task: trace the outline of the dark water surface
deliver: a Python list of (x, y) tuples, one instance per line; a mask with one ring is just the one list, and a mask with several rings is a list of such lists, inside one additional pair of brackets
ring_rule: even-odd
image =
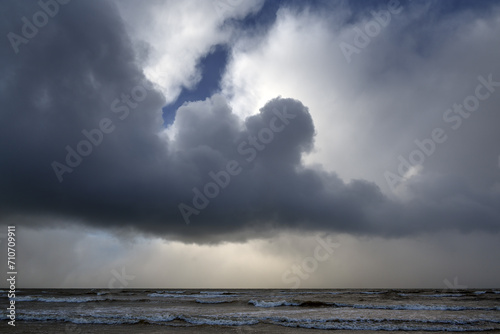
[[(25, 289), (16, 294), (16, 327), (7, 325), (7, 320), (3, 321), (0, 332), (8, 333), (169, 333), (174, 331), (181, 333), (318, 333), (333, 329), (338, 333), (368, 333), (386, 331), (403, 333), (436, 332), (500, 332), (500, 289), (446, 291), (440, 290), (221, 290), (167, 290), (145, 289), (111, 290), (93, 289)], [(6, 320), (7, 295), (6, 291), (2, 291), (2, 309)]]

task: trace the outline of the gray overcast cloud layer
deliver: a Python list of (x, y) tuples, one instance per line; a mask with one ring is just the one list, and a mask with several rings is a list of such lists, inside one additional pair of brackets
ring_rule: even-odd
[[(410, 76), (427, 67), (426, 61), (435, 54), (442, 57), (439, 45), (450, 45), (443, 77), (428, 78), (426, 87), (413, 87), (425, 107), (434, 97), (433, 86), (440, 90), (445, 79), (453, 82), (453, 71), (464, 71), (470, 78), (461, 99), (448, 101), (447, 109), (474, 93), (478, 75), (500, 82), (498, 35), (490, 36), (500, 25), (498, 15), (493, 19), (487, 14), (472, 11), (455, 15), (466, 23), (474, 20), (483, 25), (485, 44), (478, 41), (476, 50), (454, 49), (450, 40), (460, 39), (461, 35), (433, 20), (418, 25), (394, 23), (371, 51), (374, 59), (358, 58), (367, 92), (389, 99), (392, 91), (399, 104), (393, 105), (385, 101), (374, 107), (370, 123), (379, 130), (367, 143), (373, 142), (373, 149), (382, 152), (392, 132), (407, 132), (414, 138), (430, 137), (432, 128), (442, 127), (448, 136), (437, 159), (430, 157), (424, 166), (424, 171), (407, 181), (408, 200), (396, 199), (381, 190), (376, 183), (358, 179), (347, 182), (318, 165), (305, 165), (301, 158), (314, 150), (316, 110), (310, 110), (294, 97), (272, 99), (252, 116), (242, 119), (230, 107), (223, 95), (217, 94), (206, 100), (186, 104), (177, 111), (174, 139), (163, 135), (162, 107), (166, 101), (160, 90), (145, 78), (142, 67), (149, 48), (133, 42), (115, 4), (107, 1), (73, 1), (66, 5), (26, 44), (20, 44), (17, 55), (6, 37), (0, 50), (0, 150), (2, 157), (0, 164), (0, 220), (5, 223), (22, 219), (28, 224), (38, 225), (53, 220), (68, 220), (105, 228), (124, 228), (188, 241), (211, 242), (259, 237), (278, 230), (330, 231), (387, 236), (451, 229), (498, 232), (500, 225), (500, 191), (496, 158), (500, 155), (499, 92), (493, 92), (466, 124), (456, 134), (441, 118), (445, 109), (437, 109), (431, 122), (407, 111), (415, 108), (392, 110), (401, 105), (400, 85), (405, 72)], [(41, 8), (34, 2), (2, 1), (1, 31), (20, 33), (23, 15), (29, 18)], [(232, 161), (232, 172), (228, 182), (214, 198), (192, 200), (212, 179), (210, 172), (226, 171)], [(78, 143), (87, 138), (83, 131), (98, 144), (79, 148), (92, 152), (79, 160), (73, 157), (60, 183), (53, 168), (53, 161), (66, 165), (67, 146), (76, 151)], [(186, 225), (179, 206), (182, 202), (186, 205), (190, 223)], [(477, 68), (461, 68), (465, 58), (472, 63), (482, 61)], [(392, 171), (396, 172), (398, 161), (396, 155)], [(363, 163), (370, 165), (371, 151)], [(423, 4), (418, 11), (432, 10)], [(360, 123), (360, 132), (367, 126)]]

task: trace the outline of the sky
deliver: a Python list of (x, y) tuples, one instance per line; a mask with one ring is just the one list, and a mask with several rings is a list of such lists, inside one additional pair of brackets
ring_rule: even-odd
[(7, 266), (7, 226), (16, 226), (17, 287), (204, 288), (427, 288), (445, 289), (498, 287), (500, 280), (500, 73), (500, 4), (494, 1), (341, 1), (154, 0), (145, 2), (129, 0), (60, 0), (24, 1), (5, 0), (0, 3), (0, 28), (4, 35), (0, 55), (0, 231), (1, 267)]

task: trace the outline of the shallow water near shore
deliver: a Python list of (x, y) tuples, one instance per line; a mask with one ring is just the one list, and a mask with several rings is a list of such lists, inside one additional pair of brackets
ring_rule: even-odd
[[(305, 333), (335, 330), (339, 333), (368, 333), (384, 331), (421, 333), (438, 332), (500, 332), (500, 289), (470, 290), (324, 290), (255, 290), (251, 289), (193, 290), (133, 289), (121, 290), (93, 289), (25, 289), (16, 293), (16, 327), (8, 326), (6, 320), (2, 325), (2, 332), (25, 333), (128, 333), (193, 333), (198, 332), (213, 333)], [(6, 291), (2, 291), (3, 300), (7, 301)]]

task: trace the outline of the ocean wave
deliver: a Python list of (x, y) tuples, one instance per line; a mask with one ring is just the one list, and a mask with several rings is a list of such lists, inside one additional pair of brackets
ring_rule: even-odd
[(229, 292), (225, 291), (200, 291), (200, 294), (213, 295), (219, 295), (230, 294)]
[(296, 290), (292, 291), (280, 291), (281, 294), (296, 295), (339, 295), (360, 294), (365, 294), (369, 295), (374, 294), (372, 295), (384, 294), (389, 292), (391, 292), (386, 290), (382, 291), (354, 291), (350, 290), (340, 291), (305, 291)]
[(342, 318), (336, 317), (319, 319), (306, 317), (274, 316), (254, 316), (250, 313), (244, 314), (240, 313), (228, 315), (198, 316), (170, 313), (157, 312), (152, 315), (131, 315), (127, 312), (116, 314), (103, 314), (101, 310), (96, 311), (86, 315), (64, 314), (59, 314), (48, 311), (35, 312), (28, 314), (21, 312), (18, 316), (18, 320), (29, 321), (49, 321), (79, 324), (136, 324), (140, 323), (149, 324), (167, 325), (171, 322), (178, 321), (176, 326), (182, 326), (182, 322), (191, 325), (229, 326), (247, 326), (262, 323), (291, 327), (334, 330), (373, 330), (396, 331), (468, 331), (499, 330), (500, 320), (483, 318), (475, 319), (466, 318), (454, 319), (425, 319), (403, 318)]
[(488, 326), (487, 323), (498, 324), (497, 320), (486, 319), (464, 320), (441, 320), (419, 319), (388, 319), (384, 318), (380, 319), (369, 319), (365, 318), (351, 319), (332, 318), (332, 319), (295, 318), (285, 317), (266, 317), (261, 320), (269, 320), (272, 324), (291, 327), (331, 330), (365, 330), (396, 331), (488, 331), (500, 329), (496, 326)]
[(334, 295), (354, 294), (361, 294), (374, 295), (385, 294), (389, 292), (391, 292), (386, 290), (382, 291), (354, 291), (348, 290), (346, 291), (336, 291), (324, 292), (326, 293)]
[(30, 296), (17, 296), (15, 301), (26, 302), (44, 302), (65, 303), (63, 302), (72, 303), (80, 303), (100, 301), (104, 301), (109, 300), (108, 298), (92, 297), (50, 297)]
[(365, 294), (384, 294), (388, 292), (389, 291), (361, 291), (356, 293)]
[(191, 324), (200, 325), (209, 325), (216, 326), (214, 325), (225, 326), (243, 326), (254, 325), (259, 323), (259, 321), (255, 319), (223, 319), (216, 317), (211, 318), (205, 317), (204, 318), (192, 317), (178, 316), (179, 319)]
[(255, 305), (254, 306), (258, 307), (262, 307), (267, 308), (271, 307), (288, 306), (300, 306), (301, 303), (291, 302), (285, 301), (287, 300), (275, 301), (263, 301), (251, 300), (247, 303)]
[(49, 321), (68, 322), (76, 324), (126, 324), (149, 323), (154, 324), (170, 322), (179, 318), (175, 315), (169, 314), (146, 316), (109, 315), (93, 314), (89, 317), (58, 315), (22, 314), (18, 316), (18, 320), (31, 321)]
[(24, 315), (19, 315), (17, 319), (25, 321), (36, 321), (47, 322), (51, 321), (56, 322), (64, 322), (78, 324), (105, 324), (109, 325), (130, 324), (136, 324), (140, 323), (149, 324), (165, 324), (177, 320), (193, 325), (231, 326), (245, 326), (258, 324), (260, 322), (255, 319), (235, 319), (215, 317), (196, 317), (180, 315), (166, 314), (162, 315), (146, 316), (109, 315), (95, 314), (89, 317), (75, 316), (53, 315), (28, 314)]
[(231, 303), (234, 301), (226, 300), (218, 300), (200, 299), (196, 299), (195, 301), (196, 303), (207, 304), (216, 304), (227, 303)]
[(281, 291), (278, 293), (285, 295), (308, 295), (315, 294), (313, 295), (322, 294), (340, 294), (344, 292), (339, 292), (321, 291), (306, 291), (294, 290), (292, 291)]
[(102, 302), (150, 302), (151, 300), (146, 298), (136, 299), (118, 299), (106, 297), (101, 297), (97, 296), (91, 297), (92, 296), (78, 297), (52, 297), (30, 296), (17, 296), (15, 301), (24, 302), (34, 302), (57, 303), (79, 303)]
[(349, 304), (335, 303), (332, 305), (339, 307), (345, 307), (361, 309), (376, 309), (399, 310), (429, 310), (450, 311), (454, 311), (475, 310), (488, 311), (495, 310), (498, 308), (492, 307), (475, 307), (457, 306), (435, 305), (408, 304), (396, 305), (384, 305), (362, 304)]
[(223, 297), (228, 298), (232, 297), (236, 297), (239, 296), (234, 294), (221, 292), (215, 293), (217, 292), (209, 293), (203, 293), (201, 292), (197, 294), (193, 294), (173, 293), (161, 293), (156, 292), (146, 295), (149, 297), (153, 297), (174, 298), (188, 299), (197, 298), (218, 298)]
[(162, 293), (154, 292), (156, 293), (151, 293), (146, 296), (151, 297), (156, 297), (173, 298), (184, 298), (189, 297), (188, 295), (178, 294)]
[(183, 294), (187, 291), (185, 290), (160, 290), (155, 292), (158, 294)]
[(140, 321), (124, 318), (118, 318), (114, 317), (104, 318), (94, 318), (74, 317), (59, 315), (27, 315), (19, 314), (17, 317), (18, 320), (25, 321), (58, 322), (65, 322), (77, 324), (132, 324), (137, 323)]
[(437, 332), (476, 332), (491, 331), (498, 328), (486, 328), (478, 327), (464, 328), (461, 326), (448, 326), (444, 327), (440, 326), (417, 326), (398, 324), (381, 325), (365, 323), (361, 324), (355, 323), (350, 324), (334, 323), (329, 323), (327, 324), (319, 322), (314, 322), (310, 323), (301, 323), (279, 324), (288, 327), (294, 327), (311, 329), (332, 330), (380, 331), (392, 331), (397, 332), (414, 331)]
[(394, 310), (406, 310), (423, 311), (427, 310), (444, 311), (461, 311), (470, 310), (491, 311), (500, 310), (500, 307), (478, 307), (458, 306), (436, 305), (409, 304), (389, 305), (365, 304), (327, 303), (329, 302), (315, 301), (289, 301), (285, 300), (275, 301), (260, 301), (251, 299), (248, 303), (258, 307), (277, 307), (284, 306), (307, 307), (311, 308), (320, 307), (337, 307), (344, 308), (367, 309)]
[(404, 293), (400, 293), (397, 295), (404, 297), (421, 297), (436, 298), (455, 297), (460, 297), (465, 296), (462, 294), (458, 294), (460, 293), (454, 294), (414, 294)]

